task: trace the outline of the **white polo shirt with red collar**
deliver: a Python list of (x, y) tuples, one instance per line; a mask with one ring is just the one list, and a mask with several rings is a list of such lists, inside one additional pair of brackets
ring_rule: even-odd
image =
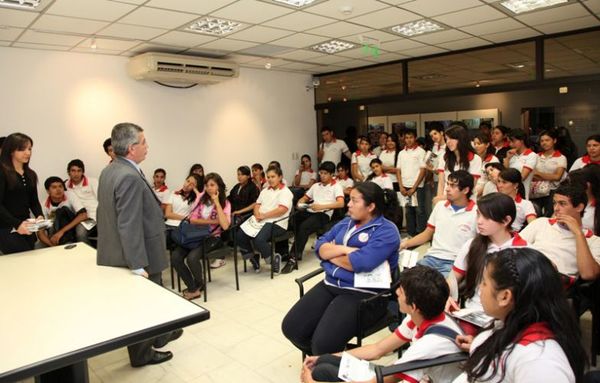
[[(412, 188), (417, 180), (421, 169), (426, 168), (425, 158), (426, 156), (426, 151), (418, 145), (414, 145), (413, 147), (406, 147), (399, 153), (397, 161), (396, 167), (400, 168), (402, 183), (405, 188)], [(424, 183), (424, 177), (416, 187), (423, 187)]]
[[(392, 167), (396, 168), (397, 167), (396, 162), (396, 151), (384, 150), (379, 154), (378, 158), (382, 161), (383, 166)], [(397, 177), (395, 172), (391, 173), (386, 173), (389, 177), (392, 183), (398, 182)]]
[(577, 170), (585, 167), (586, 166), (590, 164), (599, 164), (600, 166), (600, 161), (593, 161), (590, 156), (587, 154), (575, 160), (570, 170), (571, 171)]
[(469, 152), (468, 157), (469, 161), (469, 165), (468, 169), (462, 169), (459, 163), (457, 162), (452, 170), (447, 169), (446, 163), (443, 154), (440, 158), (438, 164), (438, 173), (443, 173), (445, 177), (445, 180), (447, 183), (449, 174), (455, 171), (460, 170), (465, 170), (469, 172), (474, 178), (474, 184), (477, 184), (479, 178), (481, 177), (482, 161), (481, 157), (472, 152)]
[(349, 151), (347, 144), (342, 140), (337, 139), (333, 138), (331, 142), (327, 143), (323, 142), (322, 145), (323, 152), (323, 156), (321, 160), (321, 164), (327, 161), (333, 162), (336, 166), (341, 160), (343, 153)]
[(447, 260), (455, 260), (463, 244), (477, 235), (477, 209), (474, 201), (470, 200), (467, 205), (455, 211), (449, 201), (439, 201), (435, 206), (428, 220), (427, 227), (434, 230), (431, 246), (427, 252), (427, 255), (440, 259)]
[[(565, 274), (573, 276), (579, 274), (576, 255), (576, 242), (573, 233), (567, 228), (557, 222), (556, 219), (551, 219), (544, 217), (536, 219), (520, 232), (520, 236), (529, 243), (530, 246), (544, 254), (556, 267), (559, 272)], [(584, 233), (591, 253), (596, 262), (600, 263), (600, 237), (595, 236), (591, 230), (587, 229), (582, 229)]]
[(529, 169), (530, 171), (529, 175), (523, 179), (523, 183), (525, 190), (525, 199), (529, 199), (529, 195), (531, 186), (531, 182), (533, 177), (533, 171), (536, 167), (538, 159), (538, 155), (536, 155), (531, 149), (527, 149), (521, 154), (515, 154), (510, 158), (509, 163), (509, 167), (516, 169), (520, 172), (524, 169)]
[(370, 181), (376, 184), (382, 188), (383, 189), (389, 189), (393, 190), (393, 184), (389, 175), (388, 175), (384, 173), (382, 175), (373, 177)]
[(300, 174), (300, 185), (308, 185), (312, 180), (316, 181), (317, 179), (317, 173), (312, 169), (307, 169), (309, 170), (304, 170), (300, 173), (300, 169), (296, 171), (295, 176), (297, 176)]
[[(456, 273), (464, 277), (468, 270), (468, 262), (467, 258), (473, 239), (469, 239), (461, 248), (451, 269)], [(504, 243), (499, 246), (493, 243), (488, 244), (487, 255), (508, 248), (523, 247), (527, 246), (527, 242), (518, 235), (520, 234), (514, 234), (514, 236)], [(465, 308), (483, 311), (483, 308), (481, 304), (479, 292), (479, 287), (477, 286), (474, 296), (465, 302)]]
[(337, 182), (342, 188), (342, 190), (353, 187), (354, 186), (354, 182), (353, 179), (347, 176), (344, 178), (337, 177), (335, 178)]
[[(406, 342), (411, 342), (410, 346), (394, 364), (399, 364), (414, 361), (435, 358), (461, 351), (452, 340), (442, 336), (434, 334), (424, 334), (429, 327), (434, 325), (447, 327), (453, 330), (459, 334), (463, 333), (457, 323), (442, 312), (441, 314), (436, 317), (429, 320), (424, 320), (418, 328), (410, 317), (406, 316), (401, 324), (394, 332), (397, 337)], [(417, 383), (425, 376), (429, 376), (433, 382), (452, 382), (461, 372), (459, 365), (457, 363), (399, 373), (394, 376), (398, 379), (413, 383)]]
[(595, 215), (596, 201), (594, 200), (589, 202), (588, 203), (584, 211), (584, 214), (582, 218), (582, 225), (584, 229), (588, 229), (592, 231), (593, 232), (595, 232), (595, 222), (594, 224)]
[(431, 165), (434, 175), (434, 182), (438, 182), (438, 174), (437, 170), (439, 166), (439, 160), (443, 157), (445, 153), (446, 146), (445, 144), (441, 145), (434, 143), (431, 149), (431, 155), (429, 161), (428, 161)]
[(525, 223), (530, 217), (537, 218), (537, 214), (534, 206), (532, 202), (528, 200), (523, 199), (518, 193), (514, 200), (516, 208), (516, 214), (515, 219), (512, 224), (512, 228), (514, 232), (519, 232), (525, 224)]
[(153, 190), (155, 194), (160, 201), (160, 202), (164, 204), (168, 201), (170, 196), (170, 192), (167, 185), (165, 184), (158, 188), (154, 188), (153, 186)]
[[(543, 152), (538, 153), (538, 160), (535, 168), (538, 172), (545, 173), (555, 173), (558, 168), (562, 168), (566, 170), (567, 167), (567, 160), (565, 156), (560, 153), (562, 152), (555, 150), (551, 156), (545, 156)], [(566, 171), (561, 179), (566, 178)]]
[[(329, 184), (325, 184), (321, 182), (313, 184), (306, 193), (305, 195), (316, 204), (329, 204), (334, 203), (337, 201), (344, 201), (344, 195), (342, 187), (336, 180), (332, 180)], [(334, 211), (330, 209), (324, 213), (331, 217)]]
[[(280, 206), (286, 208), (286, 212), (280, 216), (266, 219), (261, 221), (263, 223), (267, 223), (275, 221), (285, 217), (289, 217), (293, 202), (293, 193), (281, 182), (277, 188), (267, 187), (262, 190), (256, 202), (259, 207), (259, 212), (264, 213), (271, 211)], [(283, 219), (275, 224), (286, 230), (287, 230), (289, 219)]]
[(98, 204), (97, 192), (98, 188), (98, 180), (92, 177), (88, 177), (84, 175), (82, 181), (77, 185), (73, 183), (70, 179), (66, 181), (66, 185), (68, 190), (74, 193), (79, 199), (83, 205), (86, 209), (89, 218), (96, 220), (96, 212)]
[(372, 172), (370, 165), (371, 160), (378, 158), (372, 152), (368, 152), (365, 156), (361, 151), (356, 151), (352, 156), (351, 163), (358, 165), (359, 170), (365, 179), (369, 176)]
[(69, 191), (65, 191), (63, 198), (61, 202), (57, 204), (53, 204), (50, 198), (48, 196), (42, 206), (43, 215), (47, 219), (55, 219), (55, 212), (56, 210), (65, 206), (69, 208), (72, 212), (76, 214), (85, 208), (76, 195)]
[(479, 187), (484, 187), (484, 186), (488, 181), (488, 179), (487, 174), (485, 170), (485, 166), (490, 163), (498, 163), (500, 162), (498, 158), (494, 155), (490, 153), (486, 155), (486, 156), (482, 161), (482, 165), (480, 173), (481, 174), (480, 178), (476, 181), (476, 185)]

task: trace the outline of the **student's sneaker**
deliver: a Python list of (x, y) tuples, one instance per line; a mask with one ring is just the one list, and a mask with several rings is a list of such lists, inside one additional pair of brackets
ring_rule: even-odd
[(280, 273), (281, 263), (281, 255), (277, 253), (275, 253), (274, 258), (272, 265), (273, 270), (274, 274), (278, 274)]
[(294, 258), (290, 258), (284, 266), (281, 271), (281, 274), (288, 274), (292, 272), (293, 270), (297, 270), (298, 269), (298, 265), (296, 260)]
[(213, 260), (210, 265), (210, 268), (213, 269), (219, 268), (225, 265), (225, 260), (221, 259), (218, 258), (218, 259)]
[(249, 258), (250, 263), (251, 263), (255, 273), (259, 273), (260, 271), (260, 256), (256, 254), (253, 255), (253, 256)]

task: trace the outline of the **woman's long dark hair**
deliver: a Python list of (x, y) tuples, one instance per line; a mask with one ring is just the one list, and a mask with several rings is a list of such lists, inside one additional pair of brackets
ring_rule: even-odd
[[(491, 144), (491, 140), (490, 135), (486, 134), (482, 132), (480, 132), (473, 138), (477, 138), (483, 144), (489, 144), (486, 150), (486, 156), (490, 154), (495, 154), (495, 149), (493, 145)], [(484, 158), (482, 159), (485, 159), (485, 155)]]
[(446, 168), (452, 172), (458, 161), (460, 169), (465, 170), (469, 170), (469, 153), (474, 153), (471, 147), (471, 141), (466, 127), (460, 122), (453, 122), (451, 126), (445, 132), (446, 140), (447, 142), (447, 138), (455, 139), (458, 141), (457, 148), (460, 157), (457, 160), (456, 154), (447, 147), (444, 155), (444, 159), (446, 163)]
[[(463, 300), (469, 299), (473, 297), (480, 282), (484, 267), (485, 259), (490, 242), (490, 238), (481, 234), (477, 234), (470, 246), (466, 258), (467, 264), (465, 280), (465, 285), (461, 289), (460, 294)], [(516, 216), (516, 207), (513, 199), (506, 195), (501, 193), (496, 192), (485, 195), (477, 200), (478, 211), (483, 217), (502, 224), (507, 216), (511, 218), (505, 228), (507, 232), (511, 232), (511, 226)]]
[(199, 178), (201, 182), (197, 184), (197, 188), (201, 193), (204, 189), (205, 173), (203, 166), (197, 163), (192, 165), (189, 171), (189, 175), (196, 174), (195, 171), (199, 169), (203, 171), (201, 176), (198, 175)]
[[(0, 156), (0, 163), (1, 169), (7, 181), (8, 188), (13, 189), (18, 181), (17, 174), (12, 161), (12, 156), (15, 151), (21, 151), (26, 149), (28, 143), (33, 146), (33, 140), (27, 135), (20, 133), (14, 133), (6, 137), (2, 145)], [(29, 167), (29, 163), (25, 163), (23, 166), (24, 174), (31, 183), (33, 185), (37, 184), (37, 174)]]
[[(206, 175), (204, 182), (205, 182), (205, 186), (211, 179), (218, 185), (219, 191), (219, 202), (224, 209), (226, 201), (226, 187), (222, 178), (219, 174), (215, 173), (210, 173)], [(200, 204), (207, 205), (212, 204), (212, 199), (210, 195), (205, 191), (200, 200)]]
[[(383, 166), (382, 162), (379, 158), (375, 158), (371, 160), (369, 165), (370, 167), (374, 164), (378, 164), (381, 166)], [(370, 172), (372, 173), (366, 178), (366, 181), (372, 181), (372, 179), (376, 177), (375, 173), (374, 172)]]
[(587, 361), (587, 356), (581, 342), (581, 336), (576, 318), (566, 299), (565, 293), (557, 271), (549, 260), (539, 251), (525, 247), (507, 249), (488, 255), (486, 263), (495, 290), (511, 289), (513, 297), (513, 309), (505, 319), (503, 327), (495, 330), (491, 336), (472, 352), (464, 367), (470, 381), (479, 381), (488, 376), (499, 377), (498, 381), (504, 381), (505, 370), (498, 368), (504, 364), (498, 362), (505, 352), (509, 355), (517, 344), (526, 328), (535, 323), (541, 322), (547, 325), (554, 335), (554, 340), (559, 344), (566, 356), (577, 381), (581, 382)]
[[(195, 191), (193, 190), (190, 191), (187, 196), (183, 194), (183, 189), (178, 190), (174, 193), (181, 195), (182, 199), (189, 205), (193, 203), (196, 200), (197, 196)], [(196, 188), (200, 190), (200, 182), (202, 182), (202, 177), (201, 177), (194, 173), (193, 173), (187, 176), (186, 180), (192, 176), (195, 180), (197, 184)]]
[[(586, 191), (589, 183), (591, 189), (591, 193), (596, 203), (600, 200), (600, 165), (596, 164), (590, 164), (582, 168), (569, 173), (569, 180), (582, 186)], [(594, 234), (599, 236), (600, 230), (600, 209), (596, 208), (594, 215)]]
[(365, 205), (374, 204), (375, 208), (372, 215), (377, 216), (382, 215), (387, 219), (393, 222), (396, 222), (399, 208), (398, 198), (396, 192), (391, 189), (383, 189), (378, 185), (372, 182), (362, 182), (355, 184), (354, 188), (361, 194)]
[(525, 197), (525, 190), (524, 186), (522, 182), (522, 176), (520, 172), (516, 169), (512, 168), (506, 168), (499, 173), (499, 178), (501, 178), (505, 181), (507, 181), (514, 184), (518, 184), (517, 192), (521, 197)]

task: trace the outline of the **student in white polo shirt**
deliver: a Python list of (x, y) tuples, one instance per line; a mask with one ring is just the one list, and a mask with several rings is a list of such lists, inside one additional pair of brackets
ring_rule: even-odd
[(366, 181), (374, 182), (383, 189), (388, 189), (393, 190), (393, 184), (390, 178), (387, 173), (385, 173), (381, 159), (376, 158), (371, 161), (370, 165), (371, 169), (371, 174), (367, 177)]
[(301, 156), (301, 161), (300, 168), (296, 172), (294, 177), (293, 186), (301, 188), (307, 190), (316, 182), (317, 178), (317, 174), (312, 168), (312, 163), (310, 155), (306, 154)]
[(296, 221), (296, 231), (294, 237), (294, 243), (291, 247), (289, 259), (281, 271), (282, 274), (286, 274), (298, 268), (296, 263), (301, 259), (307, 242), (310, 235), (326, 225), (330, 220), (335, 209), (340, 209), (344, 207), (344, 194), (342, 188), (333, 177), (335, 173), (335, 166), (332, 162), (326, 161), (319, 166), (319, 170), (320, 182), (313, 184), (303, 197), (298, 202), (298, 211), (294, 218)]
[(498, 191), (512, 198), (516, 206), (516, 216), (513, 222), (512, 227), (515, 232), (519, 232), (527, 222), (528, 225), (538, 217), (533, 204), (528, 200), (522, 198), (524, 191), (524, 187), (521, 181), (521, 173), (517, 170), (513, 168), (509, 168), (501, 171), (498, 176), (497, 185)]
[(577, 159), (573, 164), (570, 169), (570, 171), (578, 170), (587, 166), (591, 164), (600, 164), (600, 134), (595, 134), (586, 138), (586, 149), (587, 153), (583, 156)]
[[(425, 150), (416, 143), (416, 131), (408, 129), (405, 132), (405, 148), (399, 153), (396, 166), (399, 170), (400, 176), (399, 180), (400, 198), (405, 200), (399, 204), (405, 208), (406, 222), (406, 228), (407, 232), (410, 236), (414, 236), (422, 232), (425, 228), (427, 219), (426, 214), (424, 180), (426, 173), (426, 165), (425, 160), (426, 154)], [(413, 195), (416, 195), (416, 206), (412, 202), (414, 199)]]
[(350, 169), (348, 165), (342, 162), (337, 164), (337, 174), (335, 178), (337, 182), (341, 186), (345, 196), (349, 196), (351, 190), (354, 185), (354, 180), (350, 176)]
[(446, 186), (446, 194), (447, 200), (441, 201), (436, 204), (429, 218), (426, 229), (415, 237), (401, 242), (400, 248), (404, 249), (418, 246), (428, 241), (432, 241), (426, 255), (419, 263), (434, 268), (445, 276), (449, 273), (458, 253), (465, 242), (476, 236), (477, 214), (475, 202), (470, 199), (474, 184), (474, 180), (471, 174), (464, 170), (459, 170), (450, 174)]
[(154, 170), (153, 179), (153, 188), (154, 192), (163, 205), (163, 207), (170, 195), (170, 192), (165, 182), (166, 180), (166, 172), (163, 168), (158, 168)]
[(560, 278), (553, 266), (539, 251), (526, 247), (507, 249), (488, 255), (480, 287), (481, 291), (481, 301), (486, 314), (496, 319), (495, 327), (484, 331), (474, 338), (466, 335), (457, 337), (457, 342), (464, 351), (470, 351), (470, 356), (463, 366), (465, 371), (455, 382), (488, 382), (492, 383), (535, 382), (562, 382), (573, 383), (582, 381), (587, 358), (582, 342), (578, 324), (570, 306), (566, 300)]
[(561, 181), (565, 179), (567, 175), (567, 158), (556, 148), (558, 137), (556, 130), (545, 130), (539, 133), (539, 143), (542, 150), (538, 154), (538, 160), (534, 170), (530, 198), (534, 204), (538, 206), (543, 216), (549, 217), (553, 214), (551, 192), (557, 188)]
[(508, 152), (503, 164), (507, 168), (513, 168), (521, 172), (525, 192), (522, 198), (529, 199), (531, 184), (533, 177), (533, 171), (536, 166), (538, 158), (537, 154), (527, 147), (526, 143), (527, 139), (526, 133), (521, 129), (512, 129), (509, 133), (510, 144), (511, 148)]
[(554, 205), (554, 218), (538, 218), (527, 226), (520, 234), (532, 247), (538, 250), (551, 260), (559, 272), (574, 277), (578, 275), (585, 280), (592, 280), (600, 276), (600, 237), (594, 235), (591, 230), (582, 228), (581, 218), (587, 202), (587, 194), (581, 185), (567, 181), (562, 182), (560, 186), (556, 189), (553, 197)]
[(579, 184), (585, 189), (588, 200), (582, 218), (582, 227), (585, 229), (589, 229), (597, 235), (600, 233), (600, 212), (596, 208), (597, 201), (600, 199), (600, 165), (592, 164), (580, 169), (569, 173), (568, 178), (571, 182)]
[(351, 154), (347, 145), (344, 141), (336, 138), (334, 133), (331, 128), (327, 127), (323, 127), (321, 131), (322, 142), (319, 148), (318, 155), (319, 163), (327, 161), (333, 162), (335, 164), (341, 162), (342, 154), (351, 159)]
[(476, 154), (480, 157), (482, 161), (481, 175), (476, 183), (475, 190), (476, 196), (479, 197), (483, 194), (483, 190), (485, 185), (488, 181), (487, 174), (485, 170), (487, 164), (492, 163), (500, 163), (499, 159), (493, 154), (493, 148), (490, 143), (490, 137), (482, 132), (479, 132), (473, 140), (473, 147)]
[(377, 158), (370, 150), (370, 142), (366, 136), (361, 136), (358, 138), (359, 144), (359, 148), (356, 152), (352, 154), (351, 160), (351, 164), (352, 178), (357, 182), (361, 182), (365, 181), (372, 171), (370, 167), (371, 160)]
[(89, 243), (88, 237), (94, 235), (96, 231), (96, 212), (98, 204), (97, 194), (98, 186), (98, 179), (86, 176), (84, 163), (79, 159), (74, 159), (68, 163), (67, 169), (69, 178), (66, 182), (67, 190), (76, 195), (85, 208), (88, 216), (87, 220), (77, 225), (76, 230), (78, 241)]
[[(251, 262), (255, 272), (260, 272), (260, 256), (264, 259), (266, 264), (271, 264), (271, 247), (269, 243), (272, 233), (276, 236), (284, 234), (288, 227), (288, 217), (293, 206), (293, 193), (282, 183), (283, 175), (280, 167), (270, 166), (267, 170), (267, 182), (269, 186), (262, 190), (253, 209), (253, 215), (241, 224), (237, 239), (242, 257)], [(280, 254), (275, 254), (274, 264), (274, 272), (279, 274), (281, 259)], [(260, 253), (255, 254), (253, 249)]]

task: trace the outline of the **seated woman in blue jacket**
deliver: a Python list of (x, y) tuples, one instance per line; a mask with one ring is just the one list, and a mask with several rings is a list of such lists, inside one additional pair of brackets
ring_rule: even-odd
[[(400, 242), (400, 236), (395, 224), (383, 216), (384, 212), (397, 212), (398, 202), (396, 194), (393, 190), (384, 190), (371, 181), (358, 184), (352, 189), (348, 206), (349, 216), (338, 223), (328, 232), (318, 239), (315, 246), (317, 255), (325, 272), (325, 279), (317, 284), (292, 307), (282, 322), (282, 332), (294, 345), (307, 354), (314, 355), (336, 352), (344, 349), (347, 342), (356, 335), (358, 302), (377, 293), (382, 289), (355, 287), (355, 277), (357, 273), (370, 272), (388, 262), (390, 271), (398, 268), (398, 253)], [(386, 305), (382, 304), (370, 312), (373, 322), (385, 315)]]

